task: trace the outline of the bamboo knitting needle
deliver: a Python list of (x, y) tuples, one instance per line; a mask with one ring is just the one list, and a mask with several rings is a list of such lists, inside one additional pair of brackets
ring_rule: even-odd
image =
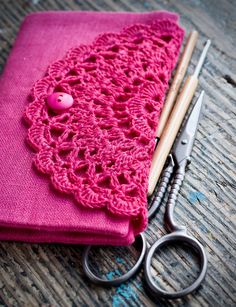
[(177, 68), (173, 81), (170, 88), (164, 105), (158, 125), (156, 135), (159, 139), (161, 135), (170, 113), (172, 109), (179, 89), (185, 74), (191, 58), (198, 36), (198, 32), (194, 30), (194, 31), (190, 32), (185, 47), (178, 65)]
[(206, 44), (203, 50), (193, 75), (188, 76), (183, 86), (183, 88), (177, 99), (176, 103), (167, 122), (161, 138), (155, 151), (153, 157), (149, 175), (148, 196), (152, 194), (154, 190), (164, 165), (167, 157), (170, 151), (175, 139), (182, 122), (186, 113), (195, 91), (198, 84), (198, 78), (199, 74), (204, 62), (207, 52), (212, 41), (207, 40)]

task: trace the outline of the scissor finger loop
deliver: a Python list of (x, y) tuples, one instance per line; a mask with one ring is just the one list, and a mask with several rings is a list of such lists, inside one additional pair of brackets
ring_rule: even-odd
[(146, 253), (147, 247), (146, 239), (144, 233), (141, 233), (141, 234), (137, 236), (133, 245), (137, 246), (137, 249), (140, 250), (140, 254), (138, 259), (132, 268), (127, 272), (125, 274), (111, 280), (105, 279), (102, 278), (96, 275), (95, 274), (90, 268), (89, 261), (89, 253), (92, 247), (91, 245), (87, 246), (84, 250), (82, 260), (82, 264), (84, 272), (88, 279), (94, 283), (103, 286), (108, 286), (106, 287), (114, 286), (118, 286), (131, 278), (138, 271), (142, 264)]
[[(150, 249), (147, 253), (145, 259), (144, 266), (144, 270), (145, 278), (147, 285), (151, 291), (154, 296), (163, 298), (168, 299), (175, 299), (180, 298), (187, 295), (191, 293), (198, 288), (204, 279), (206, 274), (207, 268), (207, 257), (203, 247), (196, 239), (186, 234), (186, 232), (182, 230), (183, 231), (177, 231), (170, 234), (164, 236), (153, 244)], [(154, 256), (154, 253), (161, 249), (165, 245), (169, 245), (172, 243), (178, 243), (185, 243), (194, 249), (197, 253), (199, 258), (200, 264), (200, 272), (197, 278), (191, 285), (186, 288), (176, 292), (170, 292), (166, 291), (159, 287), (152, 276), (151, 271), (152, 260)]]

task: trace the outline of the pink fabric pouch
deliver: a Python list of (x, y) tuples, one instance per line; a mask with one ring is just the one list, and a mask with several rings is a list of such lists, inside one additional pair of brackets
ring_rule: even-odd
[[(150, 163), (155, 144), (155, 133), (169, 78), (177, 60), (184, 33), (178, 25), (178, 15), (166, 12), (135, 13), (58, 12), (33, 13), (27, 16), (21, 27), (17, 38), (2, 75), (0, 85), (1, 108), (0, 135), (1, 146), (0, 157), (1, 173), (0, 240), (16, 240), (30, 242), (55, 242), (80, 244), (100, 244), (123, 245), (131, 244), (137, 234), (144, 230), (147, 225), (147, 186)], [(47, 96), (56, 91), (66, 92), (74, 98), (74, 104), (70, 110), (62, 114), (53, 114), (47, 106)], [(25, 118), (29, 125), (25, 125)]]

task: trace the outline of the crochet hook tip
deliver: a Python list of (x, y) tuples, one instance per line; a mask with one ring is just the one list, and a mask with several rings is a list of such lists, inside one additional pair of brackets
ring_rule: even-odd
[(206, 43), (202, 52), (199, 60), (194, 72), (194, 76), (197, 78), (198, 78), (200, 71), (202, 67), (207, 54), (209, 48), (211, 44), (211, 40), (209, 38), (206, 42)]

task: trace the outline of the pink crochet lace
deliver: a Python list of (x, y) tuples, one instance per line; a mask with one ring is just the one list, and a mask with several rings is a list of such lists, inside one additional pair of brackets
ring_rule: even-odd
[[(92, 208), (105, 207), (114, 214), (130, 216), (136, 233), (142, 232), (147, 223), (147, 189), (149, 168), (155, 144), (155, 132), (171, 72), (176, 63), (183, 37), (183, 30), (174, 22), (168, 19), (155, 22), (149, 25), (137, 24), (124, 29), (121, 33), (108, 33), (100, 35), (91, 45), (82, 45), (70, 50), (65, 57), (49, 66), (47, 75), (35, 84), (32, 91), (33, 100), (28, 106), (25, 112), (25, 116), (30, 125), (28, 132), (28, 140), (37, 153), (34, 160), (36, 167), (42, 172), (50, 175), (52, 183), (56, 189), (69, 194), (73, 194), (78, 204)], [(74, 97), (74, 105), (67, 111), (60, 115), (52, 113), (47, 106), (46, 99), (52, 92), (66, 92)]]

